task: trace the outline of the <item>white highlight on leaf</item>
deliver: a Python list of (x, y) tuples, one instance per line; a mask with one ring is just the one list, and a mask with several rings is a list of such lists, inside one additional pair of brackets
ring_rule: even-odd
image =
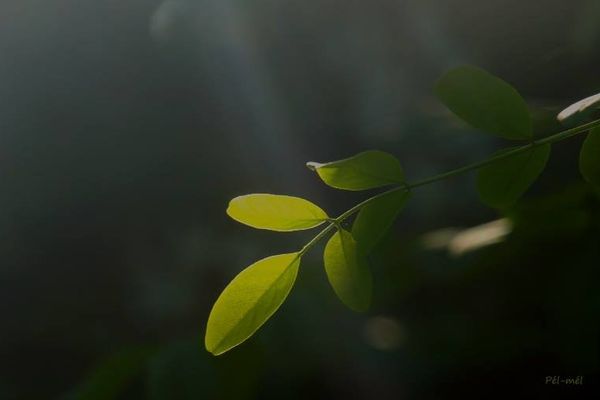
[(600, 93), (593, 95), (581, 100), (569, 106), (562, 111), (558, 114), (557, 119), (562, 122), (577, 113), (582, 112), (596, 104), (600, 102)]

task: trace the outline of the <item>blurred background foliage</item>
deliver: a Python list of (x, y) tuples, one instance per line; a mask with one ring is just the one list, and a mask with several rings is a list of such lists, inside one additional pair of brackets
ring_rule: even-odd
[[(226, 218), (227, 200), (242, 193), (269, 192), (308, 197), (335, 215), (362, 199), (361, 194), (336, 192), (320, 183), (303, 165), (307, 160), (332, 161), (374, 147), (397, 155), (412, 180), (483, 158), (504, 144), (458, 123), (433, 99), (432, 85), (445, 69), (458, 63), (477, 64), (515, 85), (533, 106), (540, 135), (557, 131), (552, 118), (563, 105), (600, 91), (600, 4), (595, 0), (374, 0), (368, 1), (192, 0), (1, 0), (0, 5), (0, 304), (0, 399), (440, 399), (466, 397), (582, 398), (597, 391), (600, 348), (600, 245), (600, 200), (577, 174), (577, 155), (581, 137), (555, 145), (549, 167), (523, 201), (504, 216), (479, 204), (471, 175), (419, 189), (371, 260), (375, 276), (374, 305), (365, 316), (348, 312), (329, 290), (318, 251), (304, 259), (296, 287), (282, 309), (253, 339), (223, 357), (213, 358), (201, 346), (209, 308), (227, 282), (246, 265), (267, 255), (297, 250), (312, 233), (283, 235), (253, 231)], [(547, 375), (584, 376), (584, 385), (576, 387), (543, 385)]]

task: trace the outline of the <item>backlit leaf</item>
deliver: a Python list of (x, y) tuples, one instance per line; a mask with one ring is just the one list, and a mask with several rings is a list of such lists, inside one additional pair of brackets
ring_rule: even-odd
[(309, 201), (301, 198), (283, 195), (263, 194), (250, 194), (237, 197), (230, 201), (227, 213), (230, 217), (239, 222), (255, 228), (277, 231), (294, 231), (308, 229), (315, 227), (323, 223), (329, 217), (321, 208)]
[(398, 160), (390, 154), (380, 151), (373, 150), (360, 153), (352, 157), (341, 160), (326, 163), (308, 162), (307, 165), (310, 169), (316, 171), (320, 178), (329, 186), (339, 189), (358, 191), (389, 185), (399, 184), (404, 182), (404, 176), (402, 168)]
[(535, 181), (543, 171), (550, 155), (551, 146), (548, 144), (536, 147), (526, 152), (514, 155), (497, 161), (481, 169), (478, 174), (477, 179), (477, 187), (481, 200), (486, 204), (495, 208), (504, 208), (509, 206), (516, 202)]
[(483, 70), (472, 66), (461, 66), (447, 72), (436, 84), (435, 91), (439, 99), (455, 114), (473, 127), (507, 139), (528, 139), (532, 137), (532, 124), (527, 105), (522, 97), (511, 85)]
[(221, 354), (245, 341), (271, 317), (287, 297), (295, 281), (300, 263), (300, 257), (298, 253), (290, 253), (268, 257), (258, 261), (248, 267), (236, 276), (223, 291), (213, 306), (208, 320), (205, 341), (206, 349), (215, 355)]
[(379, 198), (363, 207), (359, 212), (353, 224), (352, 231), (352, 235), (357, 243), (360, 253), (366, 255), (370, 253), (378, 242), (381, 240), (407, 201), (410, 196), (410, 191), (399, 190)]
[(588, 134), (581, 149), (579, 163), (580, 171), (586, 181), (600, 188), (600, 128), (593, 128)]
[(365, 311), (369, 306), (371, 298), (372, 284), (372, 277), (366, 261), (365, 257), (359, 254), (356, 242), (348, 231), (342, 229), (335, 233), (330, 239), (325, 247), (324, 256), (324, 264), (328, 279), (335, 292), (342, 302), (352, 310), (360, 312)]

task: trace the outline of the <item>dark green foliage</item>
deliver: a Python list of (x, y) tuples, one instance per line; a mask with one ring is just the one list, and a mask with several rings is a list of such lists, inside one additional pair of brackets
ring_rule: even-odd
[(581, 173), (586, 181), (598, 188), (600, 188), (600, 128), (596, 128), (590, 131), (585, 140), (582, 147), (579, 160), (579, 165)]
[[(536, 147), (525, 152), (499, 160), (479, 170), (477, 178), (477, 187), (480, 197), (483, 202), (491, 207), (498, 208), (505, 208), (510, 206), (518, 200), (535, 181), (544, 169), (549, 158), (551, 148), (549, 144)], [(499, 154), (506, 153), (506, 149)]]
[(518, 92), (510, 85), (498, 78), (479, 68), (471, 66), (462, 66), (449, 71), (436, 84), (435, 91), (440, 100), (455, 114), (474, 127), (495, 135), (508, 139), (525, 140), (532, 137), (532, 124), (527, 105)]
[(359, 251), (363, 254), (368, 255), (373, 249), (385, 234), (410, 197), (410, 192), (401, 190), (382, 197), (372, 202), (361, 208), (352, 226), (352, 235), (357, 242), (359, 247)]

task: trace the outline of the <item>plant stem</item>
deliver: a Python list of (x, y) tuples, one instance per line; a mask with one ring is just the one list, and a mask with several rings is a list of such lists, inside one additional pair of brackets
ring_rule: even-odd
[(308, 251), (318, 242), (331, 231), (336, 227), (336, 224), (332, 222), (318, 234), (305, 245), (298, 253), (298, 257), (302, 256)]
[(299, 253), (299, 257), (303, 255), (338, 225), (346, 219), (367, 205), (376, 200), (398, 191), (406, 191), (440, 181), (478, 169), (504, 159), (523, 153), (540, 146), (548, 144), (552, 144), (580, 134), (600, 126), (600, 119), (580, 126), (565, 130), (539, 140), (534, 140), (525, 145), (492, 156), (484, 160), (470, 164), (411, 183), (405, 183), (369, 198), (357, 204), (340, 215), (330, 221), (329, 225), (325, 228), (309, 242), (305, 245)]

